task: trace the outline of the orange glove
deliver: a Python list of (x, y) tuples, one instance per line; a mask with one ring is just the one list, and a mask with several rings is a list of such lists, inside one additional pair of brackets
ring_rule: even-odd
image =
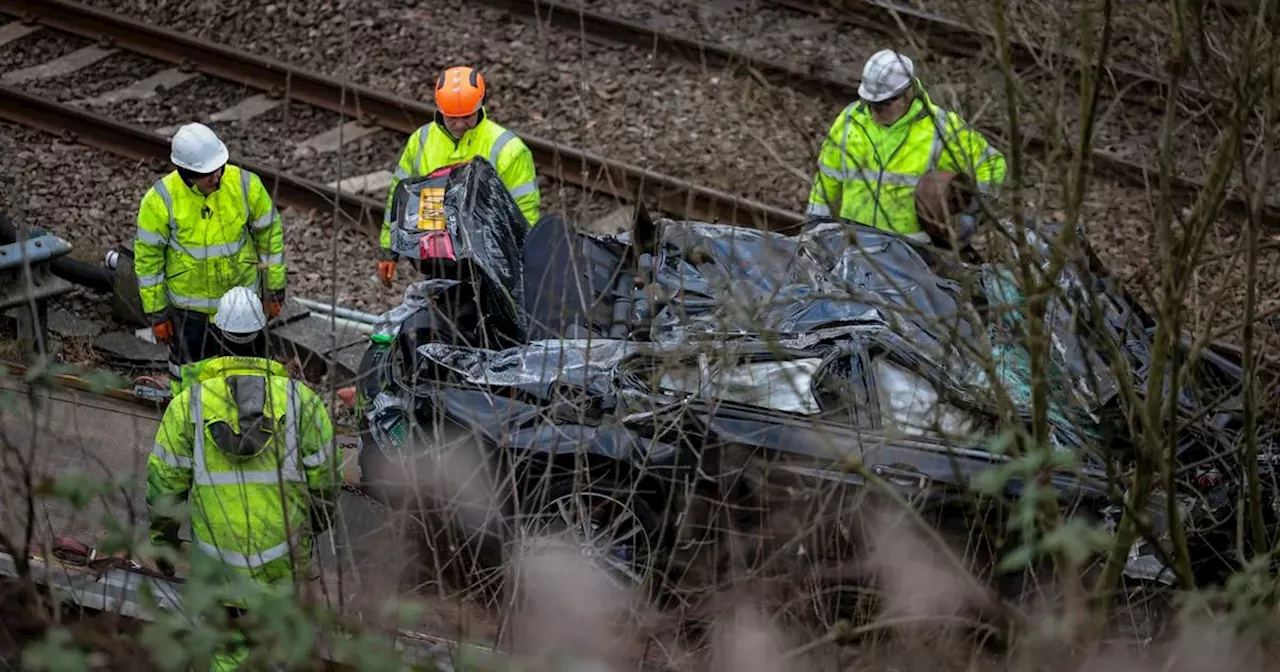
[(174, 331), (172, 323), (167, 319), (152, 326), (152, 331), (158, 342), (167, 343), (171, 341), (174, 335)]
[(273, 319), (277, 317), (281, 311), (282, 307), (282, 302), (277, 300), (270, 300), (265, 303), (264, 308), (268, 319)]
[(396, 269), (396, 261), (392, 260), (383, 260), (377, 262), (377, 274), (382, 283), (385, 287), (390, 288)]

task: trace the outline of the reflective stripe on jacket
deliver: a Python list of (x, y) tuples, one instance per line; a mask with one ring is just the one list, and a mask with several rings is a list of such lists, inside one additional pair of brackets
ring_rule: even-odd
[[(332, 424), (319, 396), (304, 384), (282, 375), (270, 361), (253, 358), (218, 358), (203, 369), (197, 382), (169, 403), (148, 461), (148, 504), (152, 511), (151, 538), (158, 543), (174, 521), (156, 508), (166, 497), (188, 502), (193, 544), (204, 556), (216, 559), (236, 572), (270, 585), (293, 579), (295, 559), (304, 564), (309, 559), (312, 543), (312, 520), (313, 508), (330, 515), (341, 483), (340, 455), (335, 446)], [(260, 454), (240, 458), (225, 448), (228, 437), (243, 439), (252, 429), (241, 425), (241, 417), (252, 416), (256, 408), (261, 414), (266, 437)], [(247, 398), (245, 389), (259, 392)]]
[(170, 306), (213, 315), (219, 298), (234, 286), (258, 287), (259, 279), (258, 264), (265, 267), (266, 290), (278, 292), (286, 288), (283, 230), (280, 217), (259, 176), (230, 164), (226, 165), (218, 190), (207, 197), (185, 183), (175, 170), (156, 182), (142, 199), (137, 219), (134, 262), (143, 311), (152, 316)]
[(962, 172), (974, 177), (980, 189), (989, 194), (1002, 184), (1006, 173), (1005, 158), (978, 132), (969, 128), (958, 115), (933, 105), (924, 91), (917, 87), (917, 95), (905, 115), (888, 128), (876, 123), (866, 105), (861, 101), (851, 104), (841, 112), (831, 127), (821, 149), (807, 210), (809, 216), (831, 216), (834, 209), (842, 219), (910, 235), (921, 231), (915, 208), (915, 191), (920, 178), (931, 170)]
[(401, 155), (388, 190), (386, 211), (380, 237), (380, 247), (390, 249), (392, 211), (391, 206), (396, 187), (405, 178), (424, 176), (442, 167), (483, 156), (493, 165), (530, 226), (536, 225), (540, 212), (540, 195), (532, 153), (519, 137), (487, 118), (482, 109), (481, 118), (477, 126), (468, 131), (456, 142), (441, 123), (433, 122), (419, 128), (408, 139)]

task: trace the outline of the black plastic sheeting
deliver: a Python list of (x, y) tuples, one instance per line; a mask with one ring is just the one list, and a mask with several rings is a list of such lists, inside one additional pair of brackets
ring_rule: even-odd
[[(386, 427), (409, 410), (424, 423), (443, 415), (478, 434), (496, 448), (522, 453), (593, 455), (634, 464), (716, 475), (702, 451), (731, 443), (841, 482), (854, 477), (829, 465), (857, 459), (868, 465), (904, 465), (932, 481), (958, 484), (1007, 459), (989, 449), (990, 438), (1000, 431), (999, 395), (1026, 421), (1031, 418), (1031, 368), (1026, 343), (1026, 301), (1013, 268), (990, 263), (972, 264), (935, 256), (936, 250), (892, 233), (818, 218), (793, 235), (701, 222), (658, 220), (652, 247), (630, 250), (628, 237), (595, 237), (572, 231), (556, 218), (544, 218), (529, 237), (502, 234), (522, 219), (509, 197), (463, 193), (469, 186), (502, 187), (487, 164), (477, 162), (449, 186), (457, 205), (489, 205), (467, 217), (451, 209), (450, 224), (465, 233), (479, 262), (512, 296), (531, 342), (499, 351), (437, 343), (417, 346), (420, 387), (409, 396), (391, 389), (377, 394), (366, 417), (371, 427)], [(1051, 441), (1059, 449), (1131, 447), (1131, 427), (1117, 401), (1121, 374), (1144, 394), (1155, 324), (1099, 267), (1077, 230), (1077, 242), (1044, 306)], [(1219, 447), (1233, 445), (1240, 422), (1240, 366), (1227, 353), (1207, 350), (1174, 395), (1185, 419), (1177, 437), (1180, 457), (1215, 490), (1205, 495), (1215, 502), (1235, 501), (1219, 475)], [(727, 372), (735, 384), (764, 389), (741, 364), (800, 362), (809, 368), (805, 404), (780, 404), (766, 390), (764, 405), (735, 400), (707, 382)], [(917, 412), (892, 406), (899, 392), (975, 420), (957, 438), (936, 422), (922, 434), (903, 434), (901, 418)], [(1053, 475), (1062, 490), (1106, 505), (1109, 489), (1098, 451), (1088, 450), (1078, 471)], [(1004, 222), (1018, 227), (1041, 272), (1066, 231), (1053, 224)], [(429, 296), (430, 279), (406, 293), (406, 305), (386, 313), (391, 322), (403, 318)], [(1230, 514), (1215, 505), (1186, 519), (1212, 522)]]
[[(930, 257), (930, 249), (888, 232), (816, 219), (801, 234), (789, 235), (717, 224), (660, 220), (650, 285), (644, 291), (653, 301), (637, 300), (630, 322), (649, 326), (645, 355), (659, 360), (702, 348), (751, 343), (825, 357), (834, 349), (847, 351), (846, 370), (864, 371), (868, 351), (886, 353), (893, 361), (923, 377), (950, 402), (978, 413), (995, 414), (997, 386), (1024, 418), (1031, 418), (1030, 358), (1023, 345), (1024, 300), (1008, 267), (945, 263)], [(531, 330), (545, 340), (497, 352), (437, 343), (420, 347), (422, 357), (469, 385), (517, 389), (544, 399), (552, 387), (577, 387), (609, 406), (621, 394), (648, 395), (648, 388), (618, 373), (626, 357), (637, 352), (636, 342), (601, 338), (600, 313), (608, 314), (607, 304), (624, 241), (569, 232), (562, 222), (543, 220), (529, 239), (538, 256), (552, 248), (559, 251), (530, 265), (549, 275), (527, 299), (539, 327)], [(1072, 449), (1095, 443), (1115, 429), (1115, 419), (1100, 412), (1114, 401), (1119, 386), (1103, 355), (1107, 339), (1124, 355), (1138, 383), (1144, 378), (1151, 327), (1121, 293), (1097, 277), (1081, 277), (1070, 263), (1058, 277), (1063, 295), (1046, 303), (1051, 388), (1049, 415), (1055, 446)], [(1026, 230), (1031, 248), (1045, 264), (1050, 241), (1063, 233), (1052, 225)], [(1206, 394), (1185, 386), (1178, 397), (1189, 412), (1207, 403)], [(575, 321), (592, 340), (557, 340)], [(1104, 334), (1093, 328), (1092, 308), (1103, 311)], [(519, 263), (491, 264), (505, 280)], [(519, 222), (513, 205), (495, 212)], [(559, 298), (548, 302), (542, 291), (558, 292)], [(501, 239), (486, 249), (502, 250)]]
[(784, 343), (836, 327), (865, 325), (878, 326), (895, 321), (903, 336), (915, 342), (926, 356), (941, 357), (956, 338), (972, 342), (975, 329), (960, 312), (961, 286), (934, 273), (912, 244), (899, 236), (867, 228), (853, 230), (835, 223), (824, 223), (796, 237), (724, 225), (689, 222), (668, 222), (662, 230), (656, 281), (670, 296), (670, 301), (654, 318), (654, 340), (672, 344), (692, 338), (734, 338), (770, 334)]
[(558, 216), (544, 216), (530, 232), (524, 247), (525, 294), (531, 341), (564, 337), (607, 336), (613, 320), (613, 307), (609, 300), (597, 300), (614, 290), (627, 245), (616, 240), (591, 237), (573, 230)]
[[(1023, 299), (1008, 269), (993, 266), (945, 265), (926, 256), (928, 249), (889, 232), (816, 220), (801, 234), (792, 236), (706, 223), (668, 222), (663, 226), (656, 281), (668, 295), (668, 303), (653, 317), (653, 341), (671, 346), (696, 340), (765, 339), (786, 347), (807, 348), (825, 341), (877, 347), (893, 352), (894, 358), (976, 409), (994, 411), (993, 387), (998, 384), (1022, 414), (1030, 417), (1031, 387), (1029, 360), (1020, 326)], [(1049, 412), (1059, 446), (1079, 446), (1099, 436), (1089, 415), (1113, 399), (1118, 386), (1098, 354), (1099, 342), (1077, 325), (1087, 322), (1077, 309), (1056, 298), (1049, 302), (1050, 377), (1070, 384), (1054, 386)], [(1082, 293), (1079, 279), (1069, 271), (1062, 276), (1061, 285), (1075, 295)], [(982, 322), (979, 309), (992, 317)]]
[[(446, 228), (453, 240), (455, 254), (460, 262), (469, 262), (480, 268), (492, 287), (500, 289), (502, 299), (493, 305), (503, 309), (503, 316), (514, 324), (521, 336), (527, 334), (528, 324), (525, 311), (523, 252), (528, 226), (514, 201), (492, 165), (482, 157), (478, 157), (452, 170), (448, 177), (445, 196)], [(406, 213), (416, 214), (419, 208), (419, 189), (434, 178), (424, 177), (403, 180), (398, 186), (393, 201), (393, 248), (399, 248), (396, 238), (405, 236), (413, 217), (406, 217)]]
[[(994, 418), (998, 396), (1008, 399), (1018, 414), (1030, 418), (1032, 385), (1025, 329), (1025, 300), (1011, 268), (990, 264), (969, 264), (935, 256), (935, 249), (889, 232), (823, 219), (810, 220), (798, 235), (701, 222), (658, 220), (650, 249), (629, 250), (628, 237), (590, 236), (570, 229), (558, 218), (544, 216), (532, 233), (491, 165), (478, 158), (455, 169), (448, 177), (445, 205), (448, 229), (460, 258), (473, 262), (502, 294), (500, 303), (528, 345), (496, 351), (433, 342), (417, 348), (426, 366), (465, 386), (511, 390), (546, 403), (555, 388), (577, 389), (607, 409), (621, 398), (654, 395), (652, 384), (623, 373), (632, 355), (675, 361), (707, 348), (720, 351), (755, 343), (759, 351), (752, 361), (817, 357), (862, 387), (857, 398), (873, 405), (876, 386), (867, 369), (871, 356), (882, 356), (925, 380), (946, 403)], [(1057, 276), (1058, 290), (1045, 304), (1051, 388), (1048, 413), (1055, 445), (1071, 449), (1093, 444), (1115, 429), (1114, 401), (1120, 386), (1112, 370), (1111, 353), (1119, 353), (1136, 385), (1145, 382), (1153, 323), (1102, 275), (1093, 273), (1087, 245), (1078, 245)], [(1230, 372), (1217, 365), (1192, 376), (1176, 396), (1191, 415), (1232, 384)], [(1024, 238), (1042, 271), (1050, 261), (1050, 247), (1066, 233), (1058, 225), (1022, 223)], [(430, 279), (408, 289), (405, 302), (384, 317), (395, 323), (426, 304), (438, 279)], [(393, 206), (399, 221), (417, 210), (416, 189), (426, 179), (403, 182)], [(1227, 383), (1205, 391), (1196, 384), (1216, 375)], [(631, 289), (637, 267), (643, 289)]]
[[(600, 338), (599, 317), (592, 318), (589, 305), (607, 299), (620, 258), (619, 243), (567, 231), (562, 222), (543, 219), (530, 237), (531, 265), (548, 275), (528, 297), (535, 329), (545, 339), (501, 352), (435, 342), (417, 348), (426, 363), (467, 385), (515, 390), (546, 401), (553, 387), (579, 388), (608, 408), (620, 394), (645, 395), (651, 390), (644, 381), (624, 380), (619, 370), (628, 356), (640, 354), (657, 362), (685, 357), (707, 344), (763, 344), (754, 360), (770, 359), (769, 348), (784, 348), (811, 356), (825, 357), (833, 349), (847, 351), (845, 371), (863, 371), (866, 363), (849, 359), (872, 350), (887, 352), (901, 365), (919, 373), (953, 400), (979, 411), (994, 411), (991, 370), (1024, 414), (1030, 414), (1030, 379), (1026, 353), (1017, 344), (1017, 320), (976, 325), (973, 299), (1021, 301), (999, 270), (964, 267), (953, 277), (941, 276), (920, 248), (900, 236), (867, 228), (819, 221), (802, 234), (791, 236), (725, 225), (661, 220), (649, 294), (655, 302), (638, 301), (631, 322), (650, 325), (648, 343)], [(1102, 383), (1059, 387), (1050, 412), (1059, 445), (1078, 446), (1095, 437), (1078, 434), (1078, 427), (1090, 427), (1089, 413), (1114, 395), (1104, 368), (1086, 359), (1097, 355), (1073, 335), (1053, 350), (1057, 372), (1089, 372)], [(589, 340), (555, 338), (548, 326), (553, 321), (560, 334), (574, 321), (593, 337)], [(387, 314), (396, 321), (421, 304), (411, 286), (404, 305)], [(1082, 406), (1069, 394), (1076, 389), (1106, 391)], [(504, 273), (516, 264), (493, 265)], [(648, 304), (657, 306), (656, 315), (646, 314)], [(977, 353), (994, 362), (989, 370)]]

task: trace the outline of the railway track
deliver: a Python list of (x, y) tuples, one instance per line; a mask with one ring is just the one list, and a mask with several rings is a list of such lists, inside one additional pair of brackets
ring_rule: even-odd
[[(818, 0), (765, 0), (769, 3), (817, 17), (831, 17), (836, 21), (854, 24), (890, 36), (899, 36), (906, 33), (922, 38), (929, 48), (940, 52), (963, 57), (973, 57), (994, 50), (996, 39), (994, 34), (944, 16), (887, 0), (842, 0), (822, 2)], [(1099, 85), (1106, 87), (1106, 94), (1162, 110), (1164, 97), (1170, 93), (1167, 82), (1136, 66), (1112, 62), (1105, 69), (1105, 78)], [(1065, 52), (1048, 49), (1014, 38), (1008, 44), (1016, 65), (1033, 66), (1047, 59), (1056, 64), (1066, 64), (1069, 69), (1066, 74), (1078, 76), (1082, 57), (1078, 51)], [(1183, 84), (1180, 92), (1200, 104), (1209, 104), (1216, 101), (1203, 90)]]
[[(0, 118), (72, 137), (78, 142), (136, 159), (166, 161), (169, 127), (146, 129), (117, 121), (78, 106), (64, 104), (18, 90), (17, 85), (89, 68), (109, 68), (113, 57), (126, 52), (169, 63), (171, 68), (98, 97), (115, 101), (137, 100), (155, 94), (160, 87), (180, 85), (197, 76), (207, 76), (260, 92), (210, 116), (214, 119), (249, 119), (269, 112), (288, 100), (339, 114), (347, 121), (340, 127), (296, 142), (316, 153), (333, 153), (344, 144), (383, 129), (405, 136), (434, 117), (434, 107), (325, 76), (65, 0), (0, 0), (0, 12), (15, 19), (0, 28), (0, 45), (45, 29), (92, 40), (95, 44), (32, 67), (0, 73)], [(531, 149), (541, 175), (624, 201), (634, 201), (639, 194), (647, 206), (675, 216), (771, 229), (801, 221), (800, 214), (702, 186), (521, 132), (513, 127)], [(281, 202), (303, 208), (334, 209), (359, 222), (380, 221), (383, 196), (391, 173), (384, 170), (351, 180), (345, 194), (337, 182), (321, 183), (250, 162), (239, 161), (279, 187)]]
[[(813, 69), (757, 56), (690, 36), (656, 29), (642, 22), (607, 14), (561, 0), (472, 0), (528, 20), (538, 21), (562, 30), (580, 32), (600, 42), (627, 45), (672, 55), (697, 65), (742, 71), (772, 84), (807, 93), (829, 95), (847, 100), (857, 98), (858, 79), (833, 77)], [(898, 37), (905, 31), (924, 40), (931, 49), (963, 58), (976, 58), (993, 50), (994, 36), (948, 18), (883, 0), (847, 0), (836, 4), (843, 10), (833, 16), (828, 7), (812, 0), (767, 0), (767, 4), (852, 24), (889, 36)], [(1137, 118), (1154, 118), (1169, 93), (1168, 84), (1136, 67), (1122, 64), (1109, 64), (1103, 77), (1104, 97), (1118, 99), (1141, 109)], [(1117, 152), (1095, 146), (1090, 157), (1093, 166), (1130, 185), (1146, 187), (1158, 182), (1158, 170), (1153, 162), (1135, 160)], [(1016, 65), (1030, 74), (1042, 70), (1044, 61), (1065, 65), (1071, 75), (1079, 71), (1080, 54), (1051, 52), (1021, 41), (1010, 45)], [(1024, 128), (1024, 138), (1027, 148), (1044, 156), (1063, 142)], [(1202, 180), (1176, 171), (1172, 179), (1174, 191), (1187, 198), (1205, 187)], [(1190, 104), (1210, 109), (1216, 102), (1207, 92), (1183, 86), (1179, 94)], [(1264, 222), (1273, 228), (1280, 228), (1280, 204), (1268, 203), (1264, 210)], [(1239, 193), (1230, 194), (1226, 206), (1238, 214), (1248, 213), (1249, 205)], [(1135, 126), (1158, 128), (1158, 123), (1138, 123), (1127, 119), (1116, 125), (1120, 136)], [(986, 132), (1001, 133), (1004, 129), (997, 124), (977, 124)], [(1154, 137), (1133, 139), (1135, 144), (1155, 147)], [(1204, 129), (1201, 137), (1212, 138), (1213, 129)], [(1045, 73), (1052, 77), (1062, 77), (1060, 73)]]
[[(908, 34), (922, 39), (930, 50), (961, 57), (972, 57), (995, 52), (996, 33), (964, 23), (953, 18), (907, 5), (903, 0), (761, 0), (766, 3), (812, 16), (861, 27), (892, 37)], [(1170, 92), (1168, 80), (1150, 68), (1116, 61), (1114, 53), (1103, 71), (1099, 83), (1104, 97), (1115, 97), (1163, 112), (1166, 98)], [(1064, 69), (1059, 73), (1074, 77), (1079, 75), (1083, 58), (1079, 51), (1054, 49), (1010, 36), (1009, 47), (1015, 66), (1043, 69), (1045, 62)], [(1189, 106), (1226, 111), (1230, 105), (1221, 96), (1185, 81), (1179, 86), (1179, 94)], [(1208, 0), (1232, 15), (1241, 16), (1253, 11), (1252, 0)]]
[[(58, 103), (16, 90), (12, 84), (78, 68), (107, 67), (115, 53), (132, 52), (177, 66), (106, 95), (127, 100), (169, 83), (204, 75), (263, 92), (213, 116), (242, 108), (258, 115), (286, 99), (336, 113), (351, 121), (300, 143), (330, 151), (379, 129), (407, 135), (433, 116), (432, 106), (345, 82), (63, 0), (0, 0), (0, 12), (19, 19), (0, 28), (0, 45), (43, 28), (96, 41), (94, 45), (34, 67), (0, 75), (0, 117), (53, 132), (72, 133), (77, 141), (136, 159), (166, 159), (165, 135), (112, 120), (74, 106)], [(705, 187), (522, 133), (544, 175), (628, 202), (639, 192), (650, 206), (678, 216), (773, 228), (801, 221), (800, 214)], [(584, 31), (603, 40), (645, 46), (708, 66), (745, 68), (764, 79), (849, 98), (856, 93), (857, 82), (833, 78), (697, 40), (652, 30), (646, 26), (547, 0), (477, 0), (515, 14), (534, 17), (560, 28)], [(266, 166), (243, 162), (280, 187), (282, 203), (310, 209), (332, 209), (355, 221), (376, 221), (381, 215), (380, 196), (390, 178), (385, 169), (340, 183), (308, 180)], [(945, 19), (878, 0), (854, 0), (866, 9), (870, 28), (890, 14), (910, 17), (917, 29), (958, 54), (973, 53), (982, 47), (982, 33)], [(1154, 183), (1153, 169), (1144, 164), (1101, 149), (1093, 150), (1092, 164), (1133, 185)], [(1162, 84), (1131, 69), (1117, 69), (1117, 90), (1159, 92)], [(1174, 188), (1187, 195), (1203, 187), (1198, 179), (1175, 175)], [(1030, 136), (1029, 149), (1047, 152), (1054, 144), (1044, 137)], [(1264, 213), (1268, 224), (1280, 228), (1280, 208), (1270, 204)], [(775, 3), (818, 10), (807, 0), (771, 0)], [(1239, 212), (1248, 206), (1235, 194), (1227, 203)]]
[[(122, 123), (64, 104), (0, 85), (0, 118), (60, 136), (72, 141), (150, 164), (157, 169), (166, 164), (170, 149), (168, 137), (149, 130)], [(285, 206), (322, 211), (334, 209), (347, 220), (372, 226), (381, 221), (384, 209), (382, 201), (337, 189), (281, 171), (251, 160), (235, 159), (237, 164), (260, 175), (272, 191), (276, 200)]]

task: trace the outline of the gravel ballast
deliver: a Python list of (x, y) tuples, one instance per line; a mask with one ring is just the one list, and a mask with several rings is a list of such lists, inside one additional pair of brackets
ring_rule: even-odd
[[(0, 63), (4, 64), (4, 72), (16, 71), (36, 66), (56, 59), (93, 44), (92, 41), (76, 36), (40, 30), (0, 46)], [(8, 22), (7, 16), (2, 21)]]
[(547, 31), (492, 10), (456, 0), (431, 4), (430, 9), (410, 9), (388, 0), (358, 3), (340, 2), (321, 6), (269, 5), (238, 12), (204, 2), (94, 2), (99, 6), (178, 28), (187, 32), (414, 99), (428, 98), (439, 67), (458, 62), (481, 63), (491, 89), (488, 110), (495, 120), (518, 130), (783, 207), (799, 209), (806, 198), (814, 153), (823, 130), (847, 101), (764, 88), (751, 77), (702, 69), (643, 50), (598, 46), (564, 31)]

